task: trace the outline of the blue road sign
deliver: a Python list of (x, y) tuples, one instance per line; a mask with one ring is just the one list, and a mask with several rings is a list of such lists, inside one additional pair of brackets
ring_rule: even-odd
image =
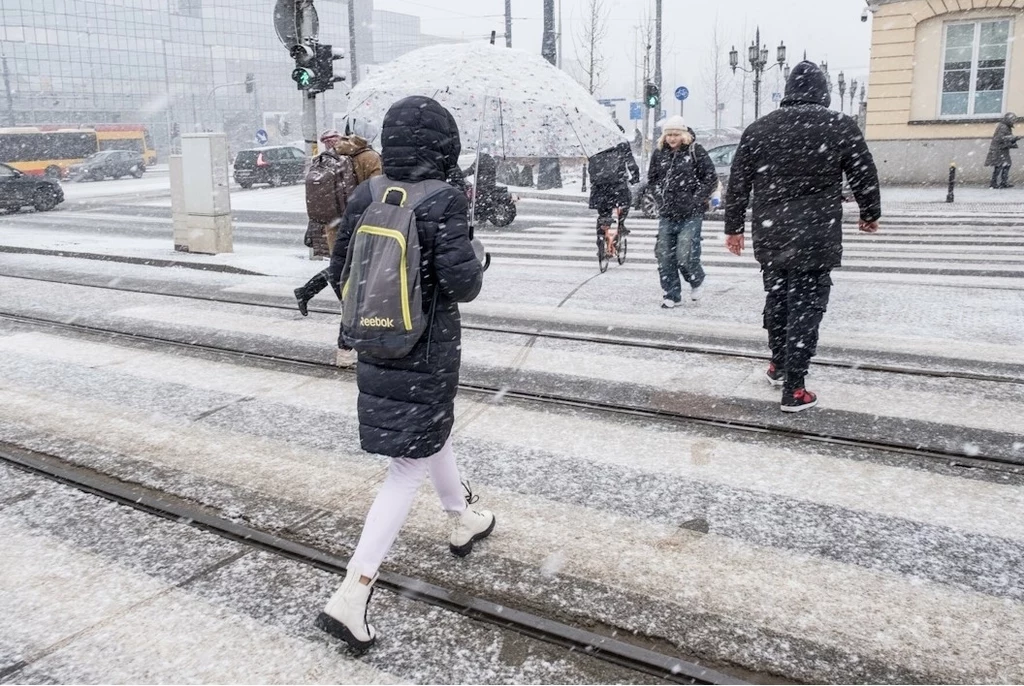
[(783, 94), (779, 92), (773, 92), (772, 95), (772, 101), (777, 103), (781, 101), (783, 96)]
[(630, 102), (630, 109), (629, 120), (643, 120), (642, 107), (642, 103), (638, 102)]
[(686, 100), (689, 96), (689, 91), (687, 87), (683, 86), (679, 86), (674, 92), (676, 99), (682, 101)]
[(262, 145), (266, 144), (269, 140), (268, 134), (266, 130), (261, 128), (256, 131), (255, 135), (255, 139), (256, 143)]

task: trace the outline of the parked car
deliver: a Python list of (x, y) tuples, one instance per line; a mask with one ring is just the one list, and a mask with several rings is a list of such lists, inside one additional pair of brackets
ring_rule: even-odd
[(94, 153), (78, 164), (72, 165), (68, 168), (68, 177), (76, 181), (97, 180), (102, 180), (107, 177), (115, 179), (130, 175), (136, 178), (140, 178), (146, 170), (145, 162), (142, 154), (135, 151), (125, 150), (107, 150)]
[[(734, 142), (716, 146), (707, 150), (708, 154), (715, 166), (718, 177), (722, 184), (723, 192), (727, 189), (732, 164), (739, 143)], [(657, 201), (653, 193), (648, 191), (646, 178), (633, 188), (633, 207), (639, 209), (645, 218), (654, 218), (658, 217)]]
[(29, 176), (18, 170), (4, 164), (0, 164), (0, 207), (9, 211), (16, 211), (25, 206), (32, 206), (38, 211), (47, 211), (51, 210), (64, 200), (64, 194), (59, 182), (50, 178)]
[(237, 153), (233, 165), (235, 181), (243, 188), (249, 188), (257, 183), (264, 183), (274, 187), (289, 183), (297, 183), (303, 180), (305, 172), (306, 156), (302, 150), (291, 146), (269, 146), (253, 149), (243, 150)]

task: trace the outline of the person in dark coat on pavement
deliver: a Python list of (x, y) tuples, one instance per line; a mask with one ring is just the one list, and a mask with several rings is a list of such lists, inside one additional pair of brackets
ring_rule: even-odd
[[(606, 229), (611, 226), (614, 209), (619, 208), (623, 222), (628, 214), (632, 199), (630, 184), (637, 184), (640, 179), (640, 171), (628, 142), (624, 141), (617, 145), (599, 152), (589, 158), (587, 172), (591, 181), (589, 208), (598, 211), (597, 228), (598, 244), (603, 242)], [(627, 234), (628, 229), (623, 228)]]
[(1009, 188), (1013, 186), (1009, 182), (1009, 174), (1012, 163), (1010, 150), (1017, 148), (1020, 137), (1013, 135), (1013, 128), (1016, 121), (1016, 116), (1013, 112), (1005, 114), (1003, 119), (997, 126), (991, 142), (985, 165), (993, 167), (991, 183), (991, 188)]
[(682, 297), (680, 274), (691, 288), (690, 298), (695, 301), (701, 298), (705, 276), (701, 261), (701, 237), (703, 218), (707, 205), (719, 185), (714, 164), (703, 147), (696, 142), (696, 136), (679, 115), (673, 115), (664, 121), (662, 135), (651, 157), (648, 175), (648, 186), (653, 189), (657, 201), (660, 219), (655, 251), (663, 295), (662, 308), (674, 308), (680, 304)]
[[(359, 435), (363, 450), (391, 457), (388, 475), (369, 511), (360, 539), (348, 564), (346, 577), (317, 620), (317, 626), (361, 650), (375, 642), (375, 630), (366, 623), (367, 604), (380, 566), (403, 525), (419, 487), (428, 474), (454, 526), (449, 542), (452, 554), (466, 556), (475, 542), (489, 535), (495, 526), (494, 514), (467, 506), (473, 495), (464, 493), (452, 446), (455, 396), (458, 388), (461, 357), (461, 329), (458, 303), (474, 300), (482, 286), (483, 267), (471, 243), (466, 195), (451, 186), (425, 199), (414, 211), (422, 250), (421, 275), (423, 311), (428, 320), (426, 330), (406, 358), (380, 360), (360, 353), (357, 365)], [(456, 167), (461, 147), (458, 129), (450, 113), (430, 97), (412, 96), (394, 103), (384, 118), (382, 133), (383, 172), (387, 179), (409, 183), (433, 179), (445, 181)], [(352, 234), (369, 204), (383, 199), (371, 197), (371, 184), (361, 184), (350, 197), (335, 244), (330, 269), (330, 283), (340, 297), (340, 280)]]
[(804, 387), (809, 362), (816, 350), (819, 325), (827, 306), (832, 282), (829, 272), (842, 264), (842, 188), (845, 173), (860, 209), (859, 230), (870, 233), (877, 231), (881, 207), (877, 170), (864, 138), (854, 118), (828, 108), (831, 101), (826, 75), (814, 64), (805, 60), (792, 70), (780, 108), (755, 121), (744, 132), (732, 164), (725, 211), (726, 246), (738, 256), (744, 248), (744, 225), (751, 192), (754, 198), (751, 228), (755, 255), (761, 266), (766, 299), (763, 315), (772, 354), (767, 376), (772, 385), (783, 385), (781, 409), (791, 413), (814, 406), (818, 398)]

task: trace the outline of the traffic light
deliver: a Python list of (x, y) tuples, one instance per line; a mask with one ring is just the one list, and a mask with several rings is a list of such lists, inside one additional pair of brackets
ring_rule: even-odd
[(253, 73), (247, 73), (245, 80), (245, 89), (246, 93), (253, 93), (255, 89), (255, 79)]
[(310, 90), (321, 92), (334, 88), (334, 83), (345, 80), (345, 76), (334, 76), (333, 61), (343, 59), (343, 55), (335, 53), (332, 45), (315, 44), (315, 56), (313, 62), (313, 67), (315, 74), (314, 85)]
[(656, 84), (650, 83), (645, 84), (644, 96), (646, 107), (650, 109), (657, 109), (660, 104), (660, 89)]
[(290, 53), (295, 61), (295, 67), (292, 72), (292, 78), (296, 83), (299, 90), (312, 90), (316, 79), (316, 74), (313, 68), (313, 64), (316, 56), (315, 50), (310, 45), (298, 44), (291, 48)]

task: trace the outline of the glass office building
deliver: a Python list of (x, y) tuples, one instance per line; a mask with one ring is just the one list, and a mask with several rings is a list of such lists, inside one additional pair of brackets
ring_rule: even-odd
[[(0, 4), (0, 51), (3, 71), (0, 94), (0, 125), (59, 124), (75, 125), (110, 122), (146, 123), (158, 150), (165, 152), (172, 146), (174, 134), (205, 130), (224, 130), (235, 148), (251, 144), (257, 128), (266, 128), (273, 143), (300, 139), (301, 95), (290, 78), (293, 62), (277, 38), (272, 24), (274, 0), (4, 0)], [(357, 25), (357, 55), (362, 64), (376, 63), (378, 50), (386, 60), (420, 46), (418, 18), (403, 14), (378, 22), (370, 0), (354, 0)], [(316, 0), (321, 40), (349, 53), (348, 6), (343, 0)], [(345, 110), (345, 82), (318, 98), (320, 123), (329, 125)], [(335, 61), (335, 73), (349, 75), (349, 60)], [(246, 75), (254, 76), (254, 92), (246, 92)]]

